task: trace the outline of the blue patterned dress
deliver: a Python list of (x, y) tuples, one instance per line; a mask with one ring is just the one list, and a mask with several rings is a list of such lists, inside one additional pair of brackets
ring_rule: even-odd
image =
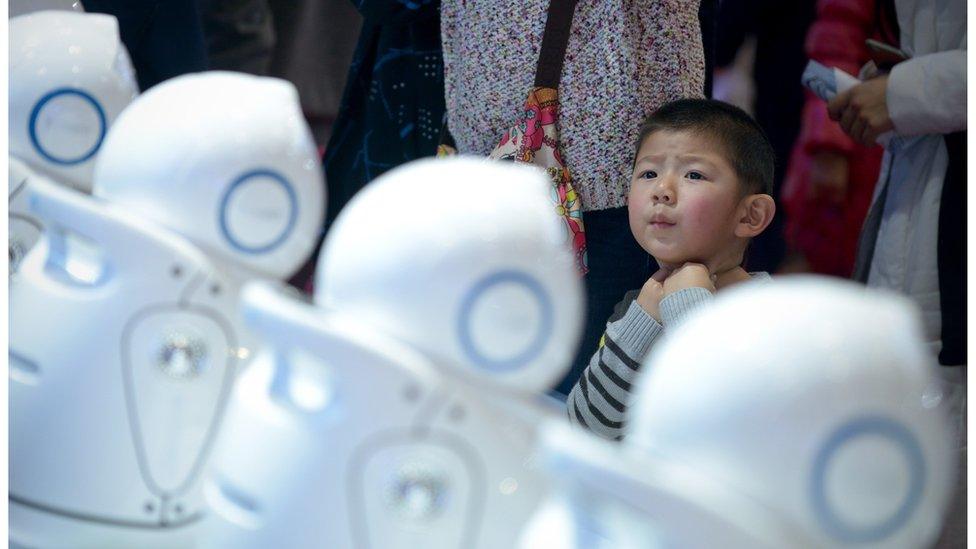
[(435, 155), (444, 111), (444, 85), (440, 35), (439, 0), (352, 0), (364, 18), (362, 30), (349, 73), (341, 107), (324, 157), (329, 197), (327, 227), (352, 196), (377, 176), (396, 166), (421, 157)]

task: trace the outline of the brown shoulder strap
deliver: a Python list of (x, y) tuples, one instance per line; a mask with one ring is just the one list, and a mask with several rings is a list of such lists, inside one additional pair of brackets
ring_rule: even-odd
[(535, 86), (542, 87), (557, 88), (560, 78), (577, 0), (550, 0), (544, 32), (536, 71)]

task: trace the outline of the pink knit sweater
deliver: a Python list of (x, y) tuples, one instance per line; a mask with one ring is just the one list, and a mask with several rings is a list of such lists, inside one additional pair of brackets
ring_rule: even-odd
[[(561, 108), (560, 126), (563, 156), (587, 212), (626, 205), (637, 132), (644, 118), (663, 103), (685, 97), (702, 97), (704, 77), (704, 58), (698, 16), (699, 0), (578, 0), (559, 89)], [(441, 22), (448, 123), (460, 153), (487, 155), (515, 120), (533, 83), (549, 0), (442, 0)]]

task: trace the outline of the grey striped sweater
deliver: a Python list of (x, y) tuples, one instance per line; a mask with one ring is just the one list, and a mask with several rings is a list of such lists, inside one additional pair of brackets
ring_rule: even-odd
[[(568, 414), (571, 422), (608, 439), (619, 440), (625, 435), (626, 414), (631, 396), (631, 388), (640, 370), (640, 365), (653, 346), (657, 344), (665, 333), (674, 329), (692, 312), (711, 302), (715, 298), (709, 290), (702, 288), (687, 288), (665, 297), (660, 304), (661, 322), (656, 321), (636, 301), (639, 290), (628, 292), (616, 306), (614, 313), (609, 320), (601, 344), (567, 399)], [(750, 273), (754, 281), (770, 280), (767, 272)]]

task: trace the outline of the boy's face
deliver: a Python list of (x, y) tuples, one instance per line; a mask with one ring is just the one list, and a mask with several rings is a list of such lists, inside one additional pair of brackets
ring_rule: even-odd
[(710, 138), (688, 131), (659, 130), (646, 137), (637, 154), (628, 202), (630, 228), (638, 243), (660, 263), (675, 266), (691, 261), (705, 264), (712, 271), (742, 251), (734, 233), (739, 217), (737, 210), (742, 196), (735, 171), (719, 147)]

